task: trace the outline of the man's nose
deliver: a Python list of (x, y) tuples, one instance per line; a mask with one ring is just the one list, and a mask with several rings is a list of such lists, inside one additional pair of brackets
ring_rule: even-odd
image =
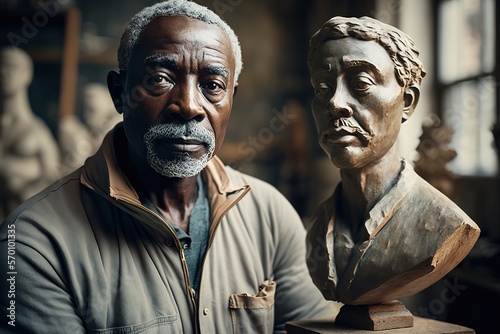
[(349, 89), (345, 83), (339, 82), (331, 98), (328, 103), (327, 111), (328, 115), (332, 116), (334, 118), (344, 118), (351, 117), (353, 113), (352, 105), (348, 102), (352, 99)]
[(167, 116), (177, 121), (184, 121), (195, 120), (200, 121), (204, 119), (206, 115), (202, 105), (202, 94), (199, 88), (196, 80), (190, 78), (176, 84), (172, 91), (173, 97), (169, 102), (169, 104), (166, 109)]

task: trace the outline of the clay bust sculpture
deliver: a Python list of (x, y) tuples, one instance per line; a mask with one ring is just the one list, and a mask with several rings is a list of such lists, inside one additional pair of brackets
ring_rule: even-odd
[(308, 233), (308, 264), (311, 276), (325, 298), (352, 305), (375, 304), (414, 294), (436, 282), (461, 262), (477, 240), (480, 229), (459, 207), (417, 175), (410, 164), (399, 156), (396, 140), (401, 126), (412, 114), (419, 99), (419, 86), (425, 74), (413, 42), (407, 35), (393, 27), (367, 17), (358, 19), (335, 17), (325, 23), (311, 39), (308, 62), (314, 94), (312, 108), (319, 137), (319, 143), (334, 165), (341, 169), (341, 181), (330, 198), (321, 204), (313, 218)]
[(59, 155), (57, 145), (47, 125), (32, 112), (28, 96), (28, 88), (33, 76), (33, 66), (32, 61), (28, 54), (20, 49), (12, 47), (0, 48), (0, 187), (0, 223), (4, 217), (20, 203), (50, 184), (59, 176)]

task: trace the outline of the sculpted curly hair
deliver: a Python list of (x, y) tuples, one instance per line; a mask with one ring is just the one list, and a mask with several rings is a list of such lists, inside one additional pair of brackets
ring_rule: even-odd
[(376, 42), (380, 45), (385, 48), (394, 64), (395, 72), (398, 83), (403, 87), (407, 87), (413, 85), (419, 85), (426, 74), (422, 63), (418, 58), (419, 53), (412, 39), (403, 32), (392, 26), (388, 25), (369, 17), (354, 18), (334, 17), (326, 22), (312, 37), (309, 44), (308, 63), (310, 68), (315, 53), (320, 45), (327, 40), (338, 39), (346, 37), (350, 37), (367, 41), (371, 40)]

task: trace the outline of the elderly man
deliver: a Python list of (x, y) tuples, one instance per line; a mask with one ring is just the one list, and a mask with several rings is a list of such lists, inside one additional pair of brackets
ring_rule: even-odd
[(305, 258), (305, 232), (297, 215), (289, 203), (271, 186), (224, 166), (214, 155), (221, 146), (242, 66), (240, 48), (234, 32), (214, 13), (192, 2), (172, 0), (144, 9), (132, 19), (122, 38), (119, 50), (119, 72), (109, 72), (108, 86), (117, 110), (123, 114), (123, 121), (108, 134), (96, 155), (88, 159), (83, 167), (39, 194), (16, 210), (2, 225), (1, 300), (3, 330), (48, 333), (234, 333), (269, 333), (283, 328), (286, 321), (305, 318), (332, 316), (333, 304), (324, 300), (308, 275)]
[(425, 73), (418, 58), (418, 52), (410, 38), (399, 30), (370, 18), (349, 18), (335, 17), (325, 23), (310, 41), (309, 66), (314, 95), (312, 107), (321, 146), (333, 164), (340, 168), (342, 180), (331, 197), (319, 207), (308, 232), (308, 264), (313, 279), (326, 298), (348, 304), (374, 304), (413, 294), (436, 282), (460, 262), (470, 250), (479, 236), (479, 228), (461, 209), (417, 175), (409, 163), (399, 156), (396, 140), (402, 123), (412, 115), (419, 98), (419, 85)]

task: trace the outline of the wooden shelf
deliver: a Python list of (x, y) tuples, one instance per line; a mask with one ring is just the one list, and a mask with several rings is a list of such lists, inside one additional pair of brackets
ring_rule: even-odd
[[(35, 62), (44, 63), (60, 63), (63, 58), (63, 49), (61, 48), (52, 47), (52, 48), (43, 47), (35, 48), (26, 48), (25, 50), (28, 52)], [(78, 64), (102, 65), (117, 66), (117, 56), (116, 52), (105, 52), (99, 54), (79, 53), (78, 58)]]

